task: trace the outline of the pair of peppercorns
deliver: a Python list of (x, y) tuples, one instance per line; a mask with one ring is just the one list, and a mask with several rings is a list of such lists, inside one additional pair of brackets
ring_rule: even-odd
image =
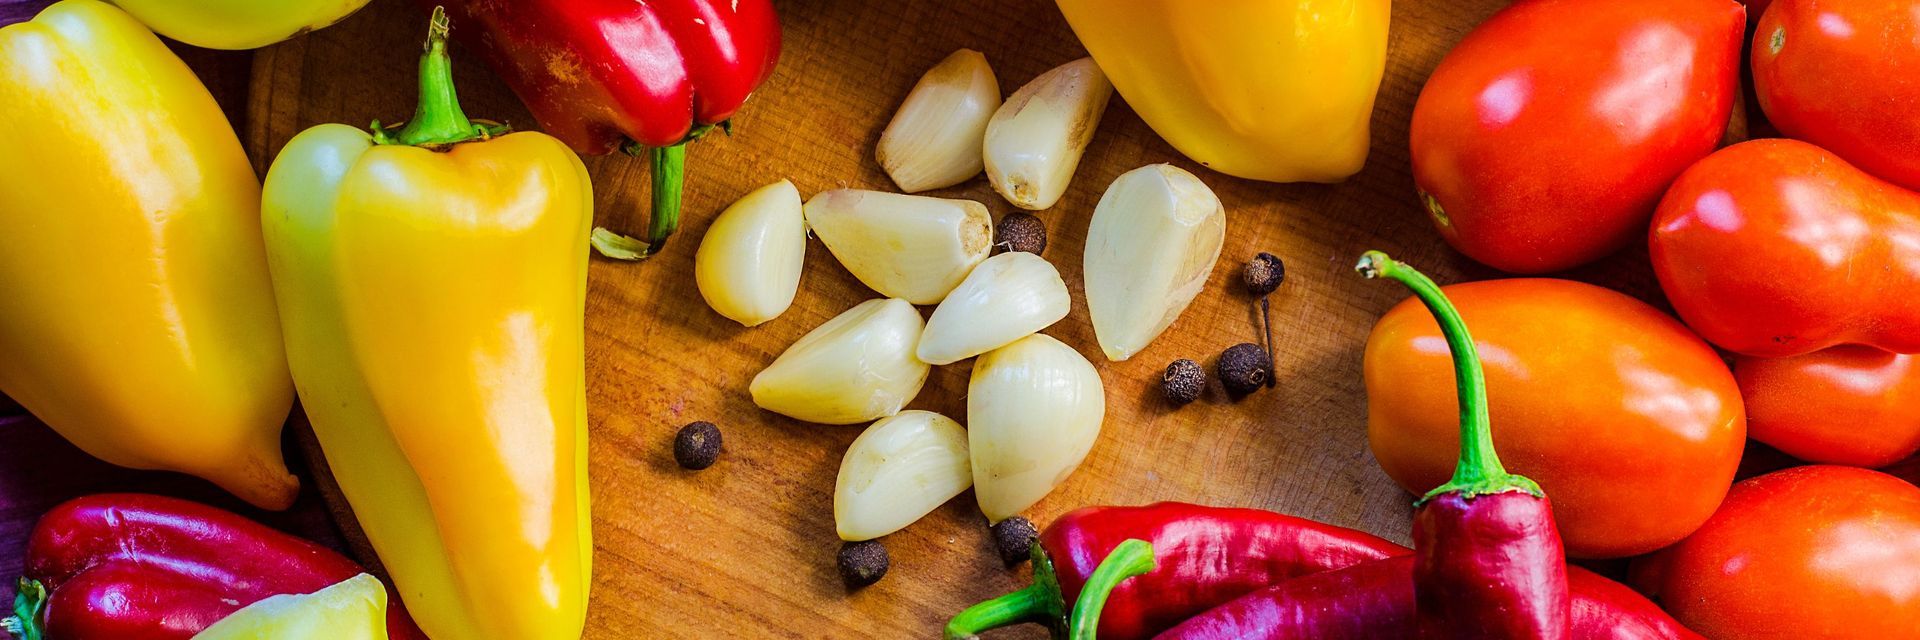
[[(1240, 343), (1226, 349), (1216, 362), (1216, 374), (1229, 394), (1236, 398), (1243, 397), (1261, 388), (1274, 386), (1274, 364), (1268, 295), (1275, 291), (1284, 279), (1284, 263), (1273, 254), (1261, 252), (1246, 264), (1243, 271), (1243, 281), (1249, 293), (1259, 296), (1267, 348), (1253, 343)], [(1182, 358), (1173, 362), (1163, 371), (1162, 392), (1173, 406), (1183, 406), (1196, 400), (1203, 394), (1207, 381), (1206, 371), (1194, 360)]]
[[(878, 539), (844, 543), (837, 554), (837, 565), (844, 583), (851, 589), (858, 589), (873, 584), (882, 578), (890, 568), (890, 557), (884, 545)], [(998, 554), (1006, 566), (1013, 567), (1027, 559), (1038, 536), (1038, 530), (1031, 521), (1023, 517), (1013, 516), (992, 525), (990, 529)]]

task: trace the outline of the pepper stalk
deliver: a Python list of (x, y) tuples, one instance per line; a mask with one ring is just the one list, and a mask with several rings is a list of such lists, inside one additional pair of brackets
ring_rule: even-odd
[(945, 640), (970, 640), (987, 630), (1024, 623), (1046, 624), (1053, 639), (1094, 640), (1103, 608), (1112, 590), (1127, 579), (1156, 569), (1153, 546), (1147, 541), (1135, 538), (1121, 542), (1091, 573), (1072, 607), (1067, 607), (1051, 560), (1038, 543), (1031, 550), (1034, 569), (1033, 583), (1026, 588), (971, 606), (951, 619), (944, 631)]

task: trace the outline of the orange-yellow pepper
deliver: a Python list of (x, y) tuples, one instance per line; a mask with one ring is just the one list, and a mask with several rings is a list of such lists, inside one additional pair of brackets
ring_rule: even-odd
[(1385, 66), (1390, 0), (1057, 0), (1074, 31), (1125, 100), (1159, 134), (1183, 154), (1216, 171), (1243, 178), (1279, 182), (1338, 182), (1360, 171), (1369, 147), (1369, 119)]

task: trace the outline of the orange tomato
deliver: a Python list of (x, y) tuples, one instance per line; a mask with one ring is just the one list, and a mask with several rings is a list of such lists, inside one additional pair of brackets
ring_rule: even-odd
[[(1557, 279), (1509, 279), (1454, 285), (1443, 288), (1464, 317), (1484, 360), (1494, 441), (1508, 470), (1534, 478), (1548, 494), (1569, 555), (1584, 557), (1619, 557), (1652, 551), (1684, 538), (1712, 514), (1732, 481), (1745, 441), (1745, 415), (1735, 380), (1716, 352), (1674, 319), (1633, 298), (1599, 287)], [(1458, 451), (1458, 404), (1448, 348), (1430, 314), (1411, 298), (1392, 309), (1377, 322), (1365, 348), (1364, 374), (1369, 406), (1368, 433), (1373, 452), (1389, 476), (1411, 492), (1422, 493), (1448, 480)]]
[(1874, 467), (1890, 465), (1920, 450), (1920, 360), (1915, 356), (1889, 353), (1869, 347), (1848, 345), (1784, 359), (1739, 357), (1734, 367), (1748, 415), (1751, 437), (1808, 462)]

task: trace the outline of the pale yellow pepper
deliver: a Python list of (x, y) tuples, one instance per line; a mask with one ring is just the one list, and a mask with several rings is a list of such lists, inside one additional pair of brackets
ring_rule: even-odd
[(310, 594), (287, 594), (268, 597), (240, 609), (194, 635), (192, 640), (388, 640), (386, 589), (377, 578), (363, 573)]
[(1186, 156), (1216, 171), (1239, 177), (1276, 182), (1338, 182), (1360, 171), (1369, 148), (1369, 122), (1385, 63), (1391, 0), (1056, 0), (1072, 28), (1123, 98), (1156, 132)]
[(207, 478), (257, 506), (282, 509), (292, 502), (299, 484), (282, 463), (279, 433), (294, 399), (259, 229), (259, 183), (224, 113), (191, 70), (145, 27), (115, 6), (91, 0), (68, 0), (50, 6), (33, 20), (0, 28), (0, 254), (0, 389), (83, 450), (112, 463), (135, 468), (182, 471)]
[(422, 105), (406, 129), (365, 132), (338, 123), (315, 126), (292, 139), (275, 160), (266, 180), (262, 218), (295, 381), (335, 478), (417, 624), (434, 640), (576, 640), (583, 630), (591, 564), (584, 382), (584, 302), (592, 196), (587, 172), (578, 157), (557, 139), (533, 131), (499, 135), (466, 119), (457, 106), (446, 51), (444, 14), (437, 12), (428, 52), (422, 62)]
[(369, 0), (112, 0), (118, 5), (160, 34), (195, 46), (217, 49), (253, 49), (276, 43), (308, 31), (323, 28), (343, 19), (367, 4)]

